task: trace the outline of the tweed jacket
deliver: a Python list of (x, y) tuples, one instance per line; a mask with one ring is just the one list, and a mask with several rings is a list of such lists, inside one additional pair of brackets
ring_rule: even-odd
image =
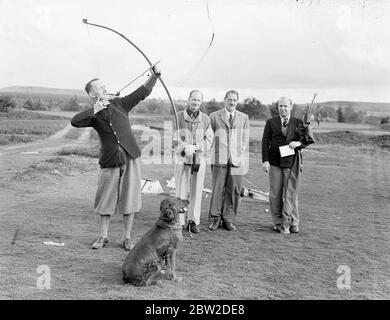
[(141, 86), (129, 95), (120, 98), (118, 97), (108, 101), (111, 103), (104, 109), (94, 115), (94, 109), (91, 108), (77, 114), (72, 118), (71, 123), (74, 127), (93, 127), (97, 132), (100, 138), (101, 145), (99, 161), (101, 168), (110, 167), (118, 167), (124, 164), (125, 158), (121, 152), (121, 148), (133, 159), (138, 158), (141, 154), (134, 135), (132, 131), (128, 116), (129, 111), (136, 106), (139, 102), (147, 97), (152, 91), (143, 86)]
[(249, 117), (245, 113), (235, 110), (232, 128), (230, 125), (228, 118), (227, 119), (225, 108), (221, 109), (210, 114), (211, 126), (214, 132), (214, 141), (211, 149), (212, 151), (211, 164), (216, 165), (225, 165), (230, 162), (234, 167), (239, 167), (248, 161), (247, 157), (247, 153), (249, 150)]
[(189, 116), (186, 109), (178, 113), (179, 131), (179, 135), (181, 140), (178, 145), (178, 159), (183, 160), (185, 164), (193, 164), (193, 156), (181, 156), (184, 149), (187, 145), (194, 145), (198, 147), (198, 152), (201, 160), (205, 160), (207, 158), (209, 150), (213, 141), (213, 132), (211, 127), (210, 120), (209, 116), (204, 113), (200, 111), (198, 116), (194, 120)]

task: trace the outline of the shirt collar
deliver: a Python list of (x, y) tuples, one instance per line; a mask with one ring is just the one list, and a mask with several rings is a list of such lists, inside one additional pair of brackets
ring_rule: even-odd
[(228, 119), (229, 118), (231, 114), (234, 119), (235, 113), (236, 110), (233, 110), (232, 112), (229, 112), (225, 107), (225, 113)]
[(281, 122), (283, 125), (284, 119), (287, 119), (287, 124), (289, 122), (290, 118), (288, 118), (290, 117), (284, 118), (280, 116)]
[(200, 112), (198, 108), (198, 110), (194, 112), (193, 112), (188, 106), (186, 110), (187, 112), (187, 113), (191, 118), (196, 119), (198, 116)]

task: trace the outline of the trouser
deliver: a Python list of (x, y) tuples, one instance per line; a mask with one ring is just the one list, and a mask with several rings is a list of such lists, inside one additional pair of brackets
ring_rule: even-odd
[(140, 158), (132, 159), (127, 155), (126, 163), (120, 167), (113, 167), (100, 169), (98, 180), (98, 186), (95, 198), (94, 213), (102, 215), (114, 215), (115, 213), (126, 214), (130, 214), (138, 212), (142, 208), (141, 189), (141, 173)]
[(222, 218), (226, 222), (232, 222), (237, 214), (239, 205), (241, 198), (240, 194), (242, 181), (242, 175), (231, 175), (231, 165), (211, 165), (212, 175), (212, 195), (210, 203), (209, 216), (211, 218)]
[(188, 220), (193, 220), (198, 226), (200, 223), (201, 210), (202, 194), (204, 185), (204, 181), (206, 168), (206, 163), (201, 161), (199, 168), (197, 172), (195, 170), (191, 175), (191, 166), (183, 163), (177, 163), (175, 169), (175, 176), (176, 196), (183, 200), (189, 200), (190, 202), (189, 210), (188, 215)]
[(269, 178), (270, 191), (269, 195), (270, 205), (270, 211), (274, 225), (279, 224), (286, 228), (290, 226), (298, 226), (299, 222), (298, 199), (299, 178), (290, 176), (294, 174), (290, 168), (282, 168), (270, 165)]

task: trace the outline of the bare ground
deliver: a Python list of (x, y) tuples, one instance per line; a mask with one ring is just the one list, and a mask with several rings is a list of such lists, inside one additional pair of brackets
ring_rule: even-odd
[[(381, 149), (334, 145), (314, 145), (305, 151), (303, 176), (300, 196), (301, 230), (299, 234), (281, 235), (273, 232), (267, 204), (244, 197), (237, 220), (238, 232), (220, 230), (213, 232), (208, 230), (207, 210), (210, 198), (204, 198), (200, 233), (191, 239), (186, 233), (177, 258), (177, 272), (185, 280), (180, 284), (164, 281), (162, 287), (139, 288), (122, 284), (121, 269), (126, 253), (119, 245), (122, 231), (121, 216), (115, 216), (110, 226), (109, 245), (100, 251), (91, 250), (90, 246), (98, 234), (98, 219), (92, 212), (98, 170), (97, 159), (69, 156), (59, 156), (54, 153), (65, 145), (86, 143), (57, 136), (56, 139), (0, 149), (1, 168), (0, 193), (0, 298), (7, 299), (390, 299), (389, 257), (390, 213), (390, 153)], [(159, 203), (163, 196), (143, 194), (143, 210), (135, 216), (133, 238), (136, 242), (158, 218)], [(246, 177), (263, 191), (268, 187), (267, 175), (260, 168), (260, 153), (252, 153), (251, 158), (251, 171)], [(143, 165), (143, 177), (158, 178), (165, 189), (165, 181), (173, 175), (172, 165)], [(40, 264), (49, 266), (51, 274), (51, 289), (42, 290), (37, 288), (37, 268)], [(347, 265), (351, 270), (351, 290), (341, 290), (336, 287), (339, 265)], [(64, 247), (45, 245), (44, 241), (63, 242)], [(208, 169), (205, 186), (210, 187), (210, 170)]]

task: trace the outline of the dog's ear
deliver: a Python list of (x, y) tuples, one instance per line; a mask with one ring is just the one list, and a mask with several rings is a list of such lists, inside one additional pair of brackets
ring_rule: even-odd
[(183, 208), (188, 206), (190, 202), (189, 200), (181, 200), (182, 203), (181, 206)]
[(177, 205), (178, 205), (180, 209), (182, 209), (188, 206), (190, 202), (189, 200), (184, 200), (178, 197), (172, 197), (177, 201), (175, 201)]

